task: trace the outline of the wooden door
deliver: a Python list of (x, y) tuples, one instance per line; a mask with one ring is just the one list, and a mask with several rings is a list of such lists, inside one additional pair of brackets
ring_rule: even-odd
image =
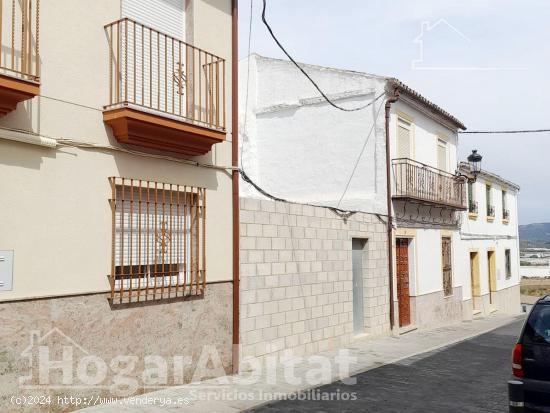
[(409, 276), (408, 259), (408, 240), (403, 238), (396, 238), (396, 257), (397, 289), (399, 316), (399, 326), (401, 327), (409, 325), (411, 321), (410, 308)]
[(470, 261), (471, 283), (472, 304), (473, 310), (479, 310), (478, 306), (479, 304), (476, 298), (480, 297), (480, 292), (479, 269), (479, 257), (477, 252), (470, 252)]
[(496, 290), (496, 280), (495, 257), (495, 251), (487, 251), (488, 271), (488, 288), (489, 294), (490, 304), (493, 304), (492, 297), (492, 292)]

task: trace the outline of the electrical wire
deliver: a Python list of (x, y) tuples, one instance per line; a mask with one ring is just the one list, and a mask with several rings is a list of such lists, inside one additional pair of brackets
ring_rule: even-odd
[(266, 19), (266, 0), (263, 0), (262, 21), (266, 27), (274, 41), (281, 50), (288, 58), (304, 75), (311, 83), (328, 103), (335, 108), (342, 111), (349, 112), (359, 111), (364, 109), (368, 107), (374, 103), (378, 98), (362, 106), (355, 108), (345, 108), (333, 102), (322, 90), (317, 84), (308, 74), (294, 59), (286, 50), (277, 38), (274, 33), (272, 29)]
[(361, 150), (358, 156), (354, 166), (347, 182), (344, 190), (338, 201), (337, 206), (339, 208), (343, 199), (347, 192), (351, 183), (363, 154), (373, 132), (375, 128), (377, 120), (382, 108), (381, 104), (377, 112), (375, 117), (374, 117), (372, 126), (364, 142)]
[(247, 76), (246, 85), (245, 102), (245, 106), (243, 126), (243, 138), (241, 144), (240, 163), (240, 167), (244, 169), (243, 162), (244, 142), (244, 138), (248, 136), (246, 127), (247, 127), (248, 106), (249, 96), (249, 90), (250, 68), (250, 61), (251, 41), (252, 27), (253, 5), (253, 0), (250, 0), (250, 7), (249, 30), (248, 36), (247, 67)]
[(498, 130), (476, 131), (459, 131), (460, 134), (508, 134), (529, 133), (539, 133), (550, 132), (550, 129), (533, 129), (529, 130), (504, 130), (496, 131)]

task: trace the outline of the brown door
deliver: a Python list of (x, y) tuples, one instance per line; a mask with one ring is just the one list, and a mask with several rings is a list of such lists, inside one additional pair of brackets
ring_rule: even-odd
[(396, 251), (397, 249), (396, 258), (397, 266), (396, 270), (397, 274), (397, 290), (399, 314), (399, 323), (400, 327), (409, 325), (411, 321), (410, 312), (409, 280), (408, 257), (408, 240), (403, 238), (396, 238)]

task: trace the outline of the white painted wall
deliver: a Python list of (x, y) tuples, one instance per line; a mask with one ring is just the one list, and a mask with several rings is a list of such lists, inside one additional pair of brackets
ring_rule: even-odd
[[(398, 218), (403, 217), (418, 223), (401, 223), (397, 220), (397, 228), (414, 227), (409, 232), (413, 239), (414, 253), (410, 255), (409, 262), (410, 296), (418, 296), (443, 291), (443, 281), (441, 241), (442, 236), (450, 236), (452, 241), (453, 281), (453, 288), (461, 285), (462, 264), (458, 258), (457, 249), (459, 242), (458, 230), (450, 228), (442, 228), (425, 224), (423, 220), (440, 220), (442, 215), (448, 222), (453, 210), (409, 204), (405, 205), (402, 201), (393, 201), (393, 215)], [(457, 164), (457, 134), (456, 129), (447, 124), (444, 120), (402, 96), (396, 103), (392, 104), (390, 118), (390, 153), (392, 159), (398, 158), (397, 146), (398, 122), (399, 118), (406, 120), (411, 123), (411, 129), (412, 141), (410, 158), (414, 160), (438, 169), (437, 155), (438, 139), (444, 140), (447, 144), (447, 173), (455, 173)], [(392, 169), (392, 187), (395, 187), (395, 176)], [(398, 237), (404, 232), (398, 232)]]
[(519, 273), (520, 277), (528, 277), (526, 278), (535, 277), (550, 277), (550, 266), (541, 267), (535, 266), (520, 266)]
[[(517, 200), (518, 190), (486, 175), (481, 174), (477, 178), (474, 188), (474, 200), (478, 202), (478, 213), (476, 218), (467, 212), (463, 213), (461, 229), (461, 243), (460, 260), (463, 261), (461, 278), (463, 283), (463, 296), (465, 300), (471, 299), (471, 278), (469, 262), (470, 258), (470, 251), (479, 251), (480, 293), (483, 295), (489, 293), (488, 269), (487, 250), (494, 249), (496, 253), (496, 266), (497, 290), (505, 289), (519, 284), (520, 280), (519, 256), (518, 217), (518, 205)], [(495, 208), (495, 217), (492, 221), (487, 219), (485, 187), (487, 183), (491, 183), (492, 199), (492, 204)], [(510, 212), (510, 221), (506, 224), (502, 218), (502, 210), (501, 193), (504, 188), (507, 192), (507, 208)], [(511, 262), (512, 276), (507, 280), (505, 272), (505, 249), (511, 249)]]
[[(339, 206), (344, 209), (356, 210), (386, 214), (384, 97), (366, 110), (354, 112), (344, 112), (337, 110), (318, 97), (319, 93), (291, 62), (252, 55), (249, 60), (245, 59), (240, 62), (240, 86), (239, 94), (242, 164), (247, 174), (258, 184), (273, 195), (294, 201), (337, 206), (358, 159), (357, 167), (346, 193)], [(384, 92), (385, 79), (361, 73), (303, 64), (305, 69), (337, 104), (349, 107), (355, 107), (363, 105)], [(243, 183), (241, 193), (243, 197), (259, 197), (258, 192)], [(248, 82), (248, 105), (246, 105), (246, 92)], [(250, 77), (247, 83), (247, 75), (250, 63)]]
[(451, 173), (455, 173), (457, 165), (457, 144), (458, 142), (456, 130), (445, 124), (442, 119), (436, 118), (436, 116), (408, 100), (402, 98), (392, 105), (391, 109), (390, 128), (390, 152), (392, 160), (397, 158), (397, 130), (399, 117), (410, 120), (412, 124), (412, 159), (436, 168), (438, 167), (437, 160), (437, 147), (438, 139), (444, 140), (447, 144), (448, 151), (447, 163), (448, 167), (447, 172)]

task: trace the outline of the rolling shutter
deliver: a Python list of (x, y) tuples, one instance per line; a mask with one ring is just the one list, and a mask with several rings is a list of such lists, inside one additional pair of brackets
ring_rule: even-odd
[[(122, 96), (124, 101), (142, 105), (166, 113), (185, 116), (187, 111), (187, 104), (185, 95), (186, 87), (184, 76), (186, 72), (186, 47), (179, 41), (185, 41), (185, 19), (184, 0), (122, 0), (122, 17), (126, 17), (139, 23), (127, 22), (122, 25), (121, 56), (123, 67), (120, 87), (123, 92)], [(143, 28), (143, 25), (152, 29)]]
[(411, 158), (411, 124), (399, 118), (398, 125), (397, 150), (397, 158)]
[(167, 34), (180, 40), (185, 41), (185, 19), (184, 0), (122, 0), (122, 17), (127, 17), (137, 21)]
[(445, 141), (438, 139), (437, 154), (438, 169), (445, 171), (447, 171), (447, 145)]

